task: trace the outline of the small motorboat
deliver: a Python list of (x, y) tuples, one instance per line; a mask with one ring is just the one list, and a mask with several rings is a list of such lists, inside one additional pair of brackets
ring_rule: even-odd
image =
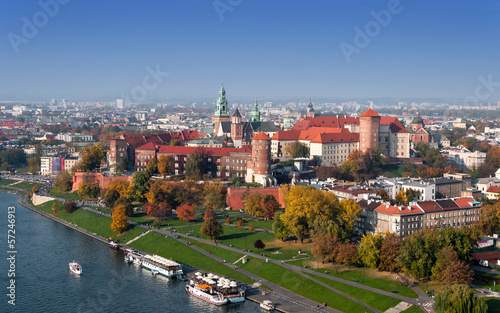
[(186, 275), (182, 274), (178, 274), (177, 277), (177, 279), (184, 281), (185, 281), (189, 280)]
[(151, 274), (154, 276), (158, 275), (159, 273), (159, 271), (157, 270), (152, 270)]
[(81, 275), (82, 273), (82, 267), (78, 263), (73, 261), (74, 262), (69, 263), (69, 267), (70, 271), (76, 274)]
[(119, 250), (120, 248), (119, 244), (116, 243), (112, 241), (110, 241), (108, 245), (111, 249), (115, 250)]
[(275, 307), (272, 301), (270, 300), (264, 300), (260, 305), (261, 308), (266, 310), (271, 311), (275, 309)]

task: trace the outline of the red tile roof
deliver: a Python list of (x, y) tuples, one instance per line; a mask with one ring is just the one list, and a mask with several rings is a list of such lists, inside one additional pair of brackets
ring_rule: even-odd
[(137, 148), (135, 149), (138, 150), (155, 150), (160, 146), (152, 142), (150, 142)]
[(305, 130), (312, 127), (328, 127), (339, 128), (344, 127), (347, 125), (359, 125), (359, 118), (355, 117), (347, 117), (340, 116), (342, 117), (324, 116), (318, 117), (309, 117), (299, 121), (292, 127), (292, 130)]
[(380, 115), (372, 109), (370, 108), (360, 115), (360, 117), (380, 117)]
[(486, 192), (499, 193), (500, 193), (500, 187), (496, 186), (490, 186), (486, 191)]
[(312, 140), (311, 139), (311, 143), (320, 143), (324, 144), (328, 143), (351, 142), (358, 142), (359, 140), (359, 134), (355, 133), (351, 133), (348, 129), (341, 128), (340, 131), (336, 132), (332, 132), (326, 133), (326, 132), (319, 134)]
[(401, 207), (382, 204), (375, 209), (375, 211), (382, 213), (384, 213), (394, 215), (404, 215), (419, 214), (423, 213), (421, 209), (419, 207), (415, 206), (409, 207), (411, 206), (399, 206)]
[(203, 149), (204, 153), (208, 155), (217, 156), (227, 156), (233, 153), (251, 153), (251, 147), (247, 146), (240, 148), (203, 148), (197, 147), (175, 146), (159, 146), (158, 154), (171, 154), (188, 155), (191, 153), (196, 151), (196, 149)]
[(425, 212), (431, 212), (438, 211), (442, 211), (442, 208), (434, 201), (421, 201), (416, 204)]
[(404, 128), (404, 127), (397, 117), (386, 116), (382, 116), (380, 121), (380, 125), (389, 125), (392, 133), (409, 133), (409, 131)]
[(298, 140), (300, 135), (301, 131), (295, 130), (290, 130), (288, 131), (279, 131), (274, 134), (271, 138), (273, 140)]
[(269, 140), (272, 139), (263, 132), (260, 132), (260, 133), (253, 137), (252, 140)]

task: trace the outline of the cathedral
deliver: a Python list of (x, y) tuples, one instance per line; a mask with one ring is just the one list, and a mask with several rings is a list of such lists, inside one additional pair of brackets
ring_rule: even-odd
[(261, 114), (258, 107), (257, 99), (255, 99), (255, 105), (247, 122), (243, 118), (237, 107), (231, 116), (229, 113), (228, 102), (226, 98), (226, 93), (223, 85), (222, 85), (219, 92), (219, 97), (217, 100), (215, 111), (212, 120), (214, 124), (214, 137), (224, 137), (228, 138), (228, 143), (234, 147), (239, 148), (246, 145), (250, 145), (254, 136), (263, 131), (267, 136), (271, 137), (277, 132), (281, 130), (279, 127), (272, 122), (262, 121)]

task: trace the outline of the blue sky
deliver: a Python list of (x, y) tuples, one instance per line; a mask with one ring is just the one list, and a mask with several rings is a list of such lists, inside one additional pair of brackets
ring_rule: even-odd
[[(358, 48), (354, 41), (356, 27), (362, 30), (377, 23), (371, 13), (388, 9), (395, 1), (341, 0), (266, 0), (208, 0), (130, 1), (60, 0), (58, 12), (44, 22), (43, 11), (38, 1), (0, 0), (0, 100), (65, 98), (92, 99), (130, 97), (134, 86), (142, 87), (148, 66), (169, 73), (157, 84), (152, 80), (146, 96), (159, 98), (200, 97), (216, 98), (220, 83), (224, 82), (229, 98), (257, 96), (262, 99), (300, 97), (375, 97), (462, 98), (473, 95), (479, 83), (478, 77), (492, 75), (493, 81), (500, 81), (500, 2), (488, 0), (480, 1), (438, 0), (430, 1), (400, 0), (397, 13), (390, 13), (390, 22), (373, 32), (368, 45)], [(36, 34), (27, 39), (22, 32), (24, 18), (31, 22), (36, 17), (40, 18)], [(349, 64), (340, 47), (341, 43), (357, 48), (359, 53), (353, 53)], [(500, 85), (484, 101), (500, 101)], [(214, 4), (231, 9), (222, 13), (222, 21)]]

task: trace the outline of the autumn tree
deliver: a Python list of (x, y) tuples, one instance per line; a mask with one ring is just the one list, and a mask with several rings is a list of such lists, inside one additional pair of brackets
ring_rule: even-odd
[(177, 208), (176, 211), (177, 215), (181, 220), (190, 221), (194, 219), (196, 214), (195, 206), (194, 204), (190, 202), (186, 202)]
[(158, 170), (163, 177), (165, 178), (166, 175), (171, 174), (174, 172), (174, 158), (170, 155), (166, 156), (162, 155), (159, 159), (157, 167), (158, 167)]
[(256, 192), (246, 196), (244, 200), (245, 207), (244, 207), (246, 212), (253, 216), (262, 216), (263, 212), (263, 205), (262, 203), (264, 198), (260, 192), (256, 191)]
[(385, 189), (380, 188), (379, 190), (378, 188), (377, 195), (383, 200), (381, 201), (388, 202), (390, 200), (387, 192)]
[(360, 259), (364, 265), (372, 268), (376, 268), (379, 264), (380, 258), (380, 254), (383, 238), (383, 236), (380, 232), (375, 234), (371, 234), (363, 235), (358, 248), (358, 252)]
[(255, 229), (255, 226), (252, 224), (250, 224), (248, 228), (251, 232), (252, 231)]
[(218, 237), (223, 234), (223, 230), (222, 226), (217, 219), (213, 216), (208, 216), (206, 220), (203, 223), (203, 224), (200, 229), (200, 233), (208, 237), (212, 240), (214, 240)]
[(341, 200), (340, 203), (340, 225), (345, 231), (348, 237), (354, 233), (354, 226), (360, 219), (361, 208), (358, 203), (353, 200)]
[(146, 165), (146, 170), (150, 176), (152, 176), (156, 173), (158, 172), (158, 162), (155, 160), (157, 159), (151, 158)]
[(342, 243), (344, 244), (339, 244), (336, 246), (335, 253), (335, 262), (344, 264), (348, 266), (355, 264), (359, 262), (358, 252), (358, 248), (356, 245), (348, 243)]
[(309, 148), (304, 144), (300, 142), (296, 141), (293, 142), (285, 146), (284, 151), (289, 154), (291, 158), (300, 158), (309, 157)]
[(395, 198), (396, 204), (399, 205), (406, 205), (407, 203), (407, 198), (405, 193), (404, 190), (400, 190), (397, 194)]
[(324, 262), (330, 262), (334, 259), (337, 246), (341, 244), (340, 240), (336, 237), (332, 236), (331, 234), (325, 233), (320, 233), (313, 236), (313, 240), (312, 244), (313, 246), (311, 252), (315, 257), (320, 259)]
[(96, 169), (100, 168), (102, 162), (106, 161), (106, 155), (107, 151), (106, 147), (103, 142), (99, 142), (92, 146), (93, 147), (88, 147), (84, 148), (80, 154), (81, 158), (78, 164), (79, 169), (83, 171), (92, 171)]
[(153, 204), (148, 202), (143, 206), (146, 211), (148, 215), (159, 218), (163, 218), (167, 217), (171, 215), (172, 209), (171, 205), (167, 202), (161, 202), (158, 204)]
[(129, 217), (133, 216), (134, 212), (134, 207), (130, 199), (126, 197), (119, 197), (114, 203), (113, 207), (115, 207), (119, 205), (123, 205), (125, 208), (125, 214)]
[(396, 271), (400, 268), (398, 263), (397, 263), (396, 259), (398, 255), (401, 238), (398, 234), (394, 233), (386, 232), (382, 240), (379, 258), (379, 264), (378, 266), (379, 270), (388, 271), (392, 272)]
[(116, 190), (118, 193), (120, 198), (121, 197), (129, 197), (130, 193), (130, 183), (126, 181), (122, 180), (114, 180), (116, 181), (112, 181), (108, 186), (108, 190)]
[(205, 211), (204, 217), (204, 221), (205, 221), (212, 217), (215, 218), (216, 218), (215, 214), (212, 208), (207, 208)]
[(474, 277), (474, 272), (466, 262), (460, 260), (452, 262), (441, 274), (441, 278), (440, 281), (445, 285), (451, 285), (460, 284), (469, 285), (472, 281)]
[(225, 221), (226, 226), (227, 225), (231, 225), (232, 223), (232, 221), (230, 217), (228, 215)]
[(150, 177), (149, 173), (148, 173), (144, 171), (136, 171), (134, 174), (132, 181), (132, 185), (130, 189), (130, 194), (131, 198), (137, 201), (143, 201), (144, 197), (144, 195), (147, 191), (147, 184), (149, 181)]
[(123, 231), (127, 229), (128, 225), (127, 221), (127, 217), (125, 213), (125, 208), (123, 205), (119, 205), (113, 209), (111, 229), (115, 232), (121, 233)]
[[(275, 234), (276, 238), (280, 239), (284, 242), (286, 238), (288, 238), (290, 232), (284, 223), (281, 219), (281, 215), (284, 213), (278, 211), (275, 215), (274, 217), (274, 221), (272, 225), (272, 229), (274, 234)], [(239, 219), (238, 223), (238, 227), (240, 227), (240, 221), (241, 221), (243, 225), (243, 221)]]
[(254, 242), (254, 247), (257, 249), (264, 249), (265, 247), (264, 241), (263, 243), (262, 240), (259, 239)]
[(93, 199), (99, 197), (100, 193), (100, 189), (99, 185), (91, 183), (81, 183), (77, 191), (77, 194), (81, 197), (85, 197)]
[(29, 171), (30, 172), (33, 174), (36, 174), (39, 170), (40, 172), (40, 160), (39, 158), (35, 156), (28, 159)]
[(219, 182), (211, 182), (204, 184), (203, 191), (203, 196), (205, 200), (205, 208), (211, 208), (215, 210), (224, 208), (227, 206), (226, 202), (226, 198), (227, 188)]
[(263, 201), (263, 212), (262, 216), (266, 219), (268, 220), (272, 220), (273, 219), (276, 212), (280, 209), (280, 205), (273, 195), (266, 195), (266, 196)]
[(120, 194), (117, 190), (108, 188), (106, 191), (104, 198), (104, 204), (109, 208), (113, 208), (114, 206), (115, 201), (119, 199), (117, 198), (120, 198)]
[(71, 190), (73, 185), (73, 181), (72, 177), (69, 172), (65, 170), (57, 174), (54, 182), (54, 186), (58, 188), (59, 188), (60, 191), (65, 192), (69, 191)]
[(241, 219), (240, 218), (237, 222), (237, 227), (239, 228), (243, 228), (244, 224), (244, 221)]
[(185, 176), (195, 179), (201, 179), (202, 175), (206, 173), (207, 163), (207, 156), (202, 148), (198, 148), (193, 152), (188, 155), (187, 160), (185, 166)]
[(476, 297), (470, 288), (466, 285), (454, 285), (443, 287), (435, 297), (435, 305), (434, 309), (436, 313), (462, 312), (487, 313), (488, 307), (483, 298)]

